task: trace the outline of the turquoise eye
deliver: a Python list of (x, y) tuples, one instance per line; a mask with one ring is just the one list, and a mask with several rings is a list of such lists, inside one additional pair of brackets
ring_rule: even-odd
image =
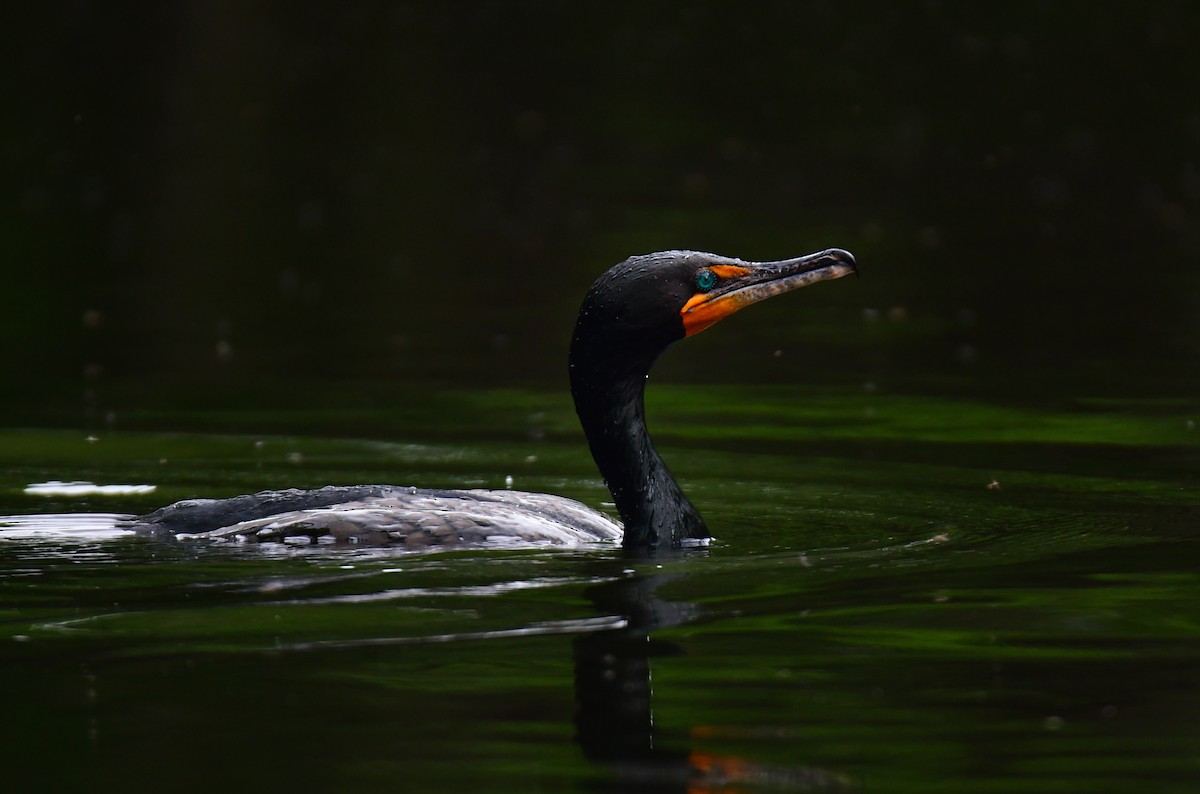
[(702, 292), (706, 292), (712, 289), (716, 284), (718, 280), (717, 276), (710, 270), (704, 269), (697, 274), (696, 281), (697, 288)]

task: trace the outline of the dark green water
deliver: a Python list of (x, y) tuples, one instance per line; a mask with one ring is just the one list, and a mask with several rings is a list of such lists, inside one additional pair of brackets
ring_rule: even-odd
[[(220, 546), (132, 538), (0, 540), (1, 652), (9, 682), (3, 745), (23, 761), (17, 779), (53, 788), (101, 790), (170, 784), (176, 790), (299, 786), (324, 790), (635, 790), (691, 790), (1094, 791), (1195, 791), (1200, 735), (1200, 632), (1196, 608), (1197, 435), (1185, 400), (1115, 399), (1016, 409), (973, 399), (795, 387), (661, 387), (651, 391), (648, 405), (665, 453), (721, 540), (709, 550), (630, 559), (616, 550), (415, 553), (385, 550)], [(606, 499), (562, 395), (530, 391), (425, 393), (409, 407), (429, 413), (421, 428), (382, 443), (312, 433), (313, 429), (371, 421), (370, 415), (279, 413), (210, 414), (223, 433), (105, 432), (9, 430), (0, 439), (6, 483), (2, 512), (141, 511), (183, 496), (225, 494), (271, 486), (385, 481), (453, 486), (500, 486), (509, 474), (519, 488), (563, 493), (596, 504)], [(157, 484), (153, 496), (59, 499), (23, 495), (15, 486), (50, 479)]]

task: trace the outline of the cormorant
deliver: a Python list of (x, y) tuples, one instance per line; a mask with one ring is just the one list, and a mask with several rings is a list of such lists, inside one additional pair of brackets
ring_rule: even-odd
[(595, 281), (582, 304), (574, 330), (569, 356), (571, 393), (592, 454), (613, 497), (622, 524), (574, 500), (558, 496), (501, 490), (433, 490), (381, 485), (271, 491), (225, 499), (187, 499), (131, 521), (131, 526), (145, 533), (246, 541), (345, 542), (423, 546), (525, 542), (559, 545), (620, 541), (627, 549), (704, 544), (711, 534), (696, 509), (683, 493), (652, 444), (644, 421), (644, 385), (653, 362), (671, 343), (698, 332), (750, 304), (801, 287), (857, 272), (854, 257), (844, 250), (830, 249), (796, 258), (770, 262), (751, 262), (695, 251), (671, 251), (632, 257), (608, 270)]

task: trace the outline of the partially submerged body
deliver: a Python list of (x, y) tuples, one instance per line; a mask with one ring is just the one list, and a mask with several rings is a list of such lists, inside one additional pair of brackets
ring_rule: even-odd
[(321, 542), (325, 540), (427, 547), (497, 542), (563, 545), (616, 542), (635, 549), (704, 544), (711, 535), (699, 513), (683, 493), (653, 445), (644, 422), (644, 389), (650, 366), (667, 347), (756, 302), (824, 280), (835, 279), (857, 272), (853, 256), (839, 248), (773, 262), (749, 262), (695, 251), (671, 251), (629, 258), (598, 277), (581, 306), (572, 338), (570, 357), (571, 392), (589, 447), (621, 517), (621, 524), (575, 501), (553, 495), (487, 490), (438, 491), (388, 486), (329, 487), (313, 491), (270, 491), (223, 500), (187, 500), (134, 520), (128, 525), (140, 531), (190, 537), (255, 541)]
[(554, 495), (500, 490), (433, 490), (381, 485), (269, 491), (226, 499), (195, 499), (178, 502), (132, 521), (129, 527), (145, 534), (167, 534), (188, 539), (234, 540), (243, 542), (352, 543), (372, 545), (401, 545), (411, 547), (516, 544), (567, 546), (594, 543), (618, 544), (623, 536), (620, 524), (577, 501)]

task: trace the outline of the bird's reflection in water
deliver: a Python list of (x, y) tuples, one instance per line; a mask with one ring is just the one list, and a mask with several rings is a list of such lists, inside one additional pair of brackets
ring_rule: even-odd
[(585, 593), (602, 614), (625, 616), (627, 622), (622, 628), (608, 629), (576, 637), (573, 642), (576, 707), (576, 738), (587, 760), (606, 766), (613, 775), (596, 783), (595, 790), (619, 792), (686, 792), (693, 794), (740, 789), (748, 785), (773, 790), (808, 791), (848, 791), (856, 788), (847, 777), (820, 769), (765, 766), (737, 757), (695, 752), (688, 747), (688, 738), (702, 732), (695, 727), (687, 736), (656, 731), (653, 718), (651, 659), (684, 654), (680, 645), (651, 637), (654, 630), (691, 623), (700, 613), (694, 604), (663, 600), (655, 592), (676, 575), (629, 575), (594, 586)]

